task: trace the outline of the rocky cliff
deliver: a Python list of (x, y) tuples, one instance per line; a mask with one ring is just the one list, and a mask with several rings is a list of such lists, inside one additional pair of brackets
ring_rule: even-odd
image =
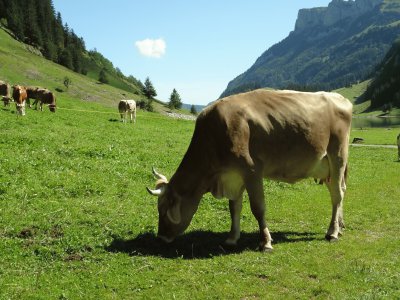
[(352, 1), (334, 0), (326, 7), (322, 7), (307, 9), (301, 9), (298, 13), (298, 17), (296, 21), (295, 30), (300, 30), (311, 27), (316, 26), (330, 26), (349, 17), (356, 18), (364, 14), (383, 2), (383, 0), (358, 0)]

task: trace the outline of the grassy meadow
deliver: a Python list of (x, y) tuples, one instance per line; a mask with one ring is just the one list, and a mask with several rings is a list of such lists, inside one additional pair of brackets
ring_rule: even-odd
[[(103, 105), (61, 97), (58, 104), (62, 108), (55, 113), (28, 110), (25, 118), (16, 118), (14, 105), (0, 111), (0, 299), (281, 299), (328, 299), (375, 299), (400, 297), (400, 253), (398, 236), (400, 208), (399, 164), (396, 149), (350, 147), (350, 173), (345, 203), (346, 230), (339, 242), (331, 244), (323, 239), (330, 217), (331, 209), (328, 190), (309, 179), (294, 185), (264, 181), (268, 209), (267, 216), (275, 250), (271, 253), (256, 252), (258, 241), (257, 224), (251, 213), (246, 195), (242, 215), (242, 237), (236, 249), (229, 249), (222, 244), (231, 226), (227, 200), (217, 200), (206, 194), (188, 230), (171, 245), (165, 245), (155, 238), (158, 218), (157, 200), (147, 194), (145, 187), (155, 184), (150, 171), (152, 166), (169, 177), (173, 174), (185, 152), (192, 134), (194, 122), (166, 118), (154, 113), (139, 111), (136, 125), (122, 124), (115, 109)], [(394, 144), (393, 137), (398, 130), (362, 130), (367, 143)], [(352, 132), (352, 136), (359, 136), (360, 132)]]

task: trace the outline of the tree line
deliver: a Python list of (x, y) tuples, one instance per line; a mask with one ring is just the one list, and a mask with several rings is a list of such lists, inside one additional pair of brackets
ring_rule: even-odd
[(0, 18), (13, 33), (18, 40), (31, 45), (39, 49), (45, 58), (62, 65), (70, 69), (83, 74), (87, 73), (84, 56), (86, 49), (84, 40), (76, 35), (73, 30), (67, 24), (63, 24), (62, 18), (60, 13), (56, 13), (51, 0), (0, 0)]
[(394, 43), (381, 63), (377, 67), (372, 79), (365, 92), (357, 101), (362, 102), (366, 100), (371, 100), (371, 109), (380, 108), (385, 111), (389, 111), (393, 106), (400, 107), (400, 38), (394, 42)]

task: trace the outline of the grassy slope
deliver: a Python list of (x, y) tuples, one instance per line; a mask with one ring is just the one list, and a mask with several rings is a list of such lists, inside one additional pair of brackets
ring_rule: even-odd
[[(370, 80), (366, 80), (358, 84), (355, 84), (350, 87), (341, 88), (334, 91), (342, 95), (348, 99), (353, 102), (354, 106), (353, 107), (353, 112), (355, 115), (366, 116), (376, 116), (384, 114), (381, 110), (373, 111), (368, 110), (370, 105), (370, 100), (357, 104), (355, 102), (356, 99), (363, 94), (369, 84)], [(400, 108), (395, 108), (387, 115), (394, 116), (400, 116)]]
[[(141, 99), (138, 95), (114, 87), (109, 85), (101, 84), (94, 79), (71, 71), (64, 67), (47, 60), (33, 53), (28, 51), (29, 47), (11, 38), (4, 30), (0, 28), (0, 79), (13, 84), (19, 84), (46, 87), (56, 93), (58, 106), (62, 108), (65, 105), (70, 105), (65, 102), (65, 99), (82, 100), (99, 103), (109, 107), (115, 107), (120, 99)], [(70, 78), (72, 82), (68, 90), (63, 86), (63, 80), (66, 76)], [(155, 110), (160, 111), (164, 109), (164, 105), (159, 102), (154, 101)], [(60, 89), (65, 92), (55, 92), (56, 89)], [(121, 88), (127, 88), (122, 85)]]

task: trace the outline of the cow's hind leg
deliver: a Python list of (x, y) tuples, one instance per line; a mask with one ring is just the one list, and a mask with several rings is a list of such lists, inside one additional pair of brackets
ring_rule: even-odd
[(259, 226), (260, 236), (260, 242), (259, 247), (260, 251), (269, 251), (273, 249), (272, 244), (272, 239), (266, 224), (265, 217), (265, 205), (262, 176), (257, 176), (250, 179), (247, 179), (246, 183), (246, 187), (249, 197), (251, 209), (253, 214), (257, 221)]
[(238, 199), (234, 200), (229, 200), (229, 207), (231, 219), (231, 229), (227, 239), (226, 239), (225, 243), (230, 246), (235, 246), (240, 237), (240, 218), (242, 207), (242, 198), (243, 200), (242, 194)]
[(333, 169), (331, 175), (330, 182), (326, 182), (330, 193), (332, 205), (332, 215), (330, 224), (326, 235), (326, 239), (330, 241), (338, 241), (338, 236), (342, 234), (344, 228), (343, 211), (343, 203), (344, 195), (346, 190), (345, 177), (345, 170), (346, 166), (344, 162), (339, 164), (335, 164), (337, 167)]

